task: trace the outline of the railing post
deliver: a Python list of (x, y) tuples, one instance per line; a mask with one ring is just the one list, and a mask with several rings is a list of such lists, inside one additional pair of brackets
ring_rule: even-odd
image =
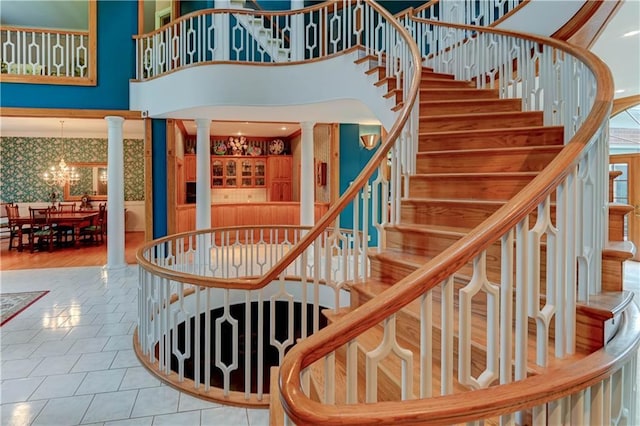
[[(304, 47), (305, 43), (304, 30), (304, 15), (302, 13), (298, 14), (292, 15), (291, 20), (292, 34), (290, 47), (291, 51), (290, 57), (292, 61), (300, 61), (304, 59)], [(291, 10), (296, 10), (304, 8), (304, 0), (291, 0)]]
[[(213, 15), (213, 19), (215, 31), (215, 47), (214, 60), (221, 61), (225, 61), (230, 59), (230, 51), (229, 47), (230, 37), (230, 18), (228, 13), (217, 13)], [(214, 0), (214, 8), (219, 9), (226, 9), (230, 8), (230, 0)]]

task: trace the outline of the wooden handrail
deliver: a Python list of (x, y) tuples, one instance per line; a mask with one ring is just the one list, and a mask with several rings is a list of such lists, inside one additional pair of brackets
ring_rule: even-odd
[[(609, 118), (613, 95), (613, 81), (608, 67), (590, 52), (547, 37), (531, 35), (521, 35), (517, 32), (415, 19), (418, 21), (435, 25), (518, 37), (549, 45), (572, 55), (585, 63), (594, 75), (598, 85), (593, 107), (581, 127), (571, 140), (548, 166), (513, 198), (477, 227), (434, 258), (386, 291), (345, 316), (341, 320), (316, 333), (292, 348), (283, 361), (280, 371), (281, 399), (286, 411), (294, 420), (304, 423), (320, 419), (324, 422), (328, 420), (329, 413), (334, 414), (333, 408), (323, 406), (322, 417), (304, 417), (302, 413), (310, 414), (319, 407), (307, 398), (301, 391), (300, 373), (304, 368), (355, 338), (366, 330), (376, 325), (449, 277), (514, 227), (553, 192), (577, 163), (582, 153), (593, 145), (593, 139), (603, 122)], [(443, 418), (453, 415), (459, 408), (443, 407), (440, 403), (404, 401), (400, 403), (385, 402), (374, 405), (356, 404), (348, 408), (354, 412), (353, 424), (359, 424), (364, 413), (371, 424), (382, 420), (398, 422), (398, 417), (394, 417), (394, 409), (406, 413), (409, 404), (431, 421), (437, 410), (442, 410), (439, 415)], [(340, 406), (340, 422), (346, 425), (344, 407)], [(480, 415), (480, 410), (468, 415)], [(409, 414), (405, 414), (408, 422), (412, 418)], [(497, 392), (490, 389), (482, 393)], [(423, 414), (429, 407), (428, 415)]]
[[(372, 157), (356, 179), (336, 202), (329, 209), (318, 222), (289, 252), (282, 257), (270, 271), (258, 279), (241, 278), (227, 279), (200, 277), (175, 271), (169, 271), (157, 267), (143, 257), (143, 252), (159, 243), (173, 239), (174, 235), (153, 241), (141, 247), (136, 254), (137, 262), (146, 269), (153, 270), (155, 274), (173, 280), (209, 287), (256, 289), (264, 287), (279, 276), (282, 271), (308, 248), (311, 244), (325, 229), (333, 226), (338, 215), (356, 196), (376, 170), (381, 162), (387, 158), (387, 153), (394, 145), (409, 118), (419, 91), (421, 77), (421, 73), (416, 70), (411, 79), (408, 97), (399, 113), (398, 118)], [(413, 63), (417, 65), (421, 63), (420, 53), (407, 30), (402, 26), (383, 8), (374, 2), (369, 4), (388, 21), (402, 36), (406, 40), (411, 53)], [(312, 10), (321, 6), (316, 6), (305, 10)]]
[[(326, 405), (310, 400), (296, 388), (290, 385), (295, 378), (291, 375), (281, 376), (280, 386), (292, 392), (283, 394), (283, 403), (288, 404), (294, 402), (288, 399), (293, 396), (295, 403), (295, 415), (288, 411), (289, 416), (298, 424), (348, 425), (415, 424), (444, 425), (457, 424), (531, 408), (572, 394), (593, 385), (610, 376), (635, 355), (640, 346), (640, 313), (636, 304), (630, 304), (625, 312), (625, 318), (618, 333), (605, 347), (591, 354), (578, 362), (566, 366), (548, 369), (546, 374), (533, 376), (516, 382), (473, 391), (473, 398), (467, 393), (462, 393), (425, 399), (396, 402), (381, 402), (374, 404), (353, 404), (337, 406)], [(292, 352), (309, 340), (294, 346)], [(284, 362), (293, 358), (289, 353)]]
[(309, 13), (323, 8), (332, 3), (336, 3), (336, 0), (330, 0), (308, 7), (300, 9), (280, 11), (267, 11), (262, 9), (258, 10), (236, 9), (224, 9), (220, 8), (210, 9), (203, 9), (191, 12), (178, 18), (151, 32), (133, 35), (132, 38), (135, 40), (148, 37), (161, 32), (165, 30), (166, 27), (173, 26), (194, 17), (216, 13), (243, 14), (256, 15), (256, 11), (261, 16), (269, 17), (276, 16), (287, 16), (293, 14)]
[(12, 31), (30, 33), (44, 33), (51, 34), (72, 35), (89, 36), (89, 30), (72, 30), (56, 29), (44, 28), (28, 27), (24, 27), (8, 26), (4, 25), (0, 27), (0, 31)]

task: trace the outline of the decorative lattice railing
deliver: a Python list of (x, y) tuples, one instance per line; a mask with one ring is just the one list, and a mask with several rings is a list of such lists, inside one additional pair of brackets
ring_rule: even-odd
[(86, 80), (90, 78), (90, 67), (95, 53), (90, 46), (90, 31), (70, 31), (28, 28), (18, 28), (3, 26), (0, 30), (1, 55), (0, 60), (2, 77), (4, 81), (12, 81), (18, 79), (23, 82), (25, 77), (35, 81), (62, 82), (73, 82), (77, 80)]

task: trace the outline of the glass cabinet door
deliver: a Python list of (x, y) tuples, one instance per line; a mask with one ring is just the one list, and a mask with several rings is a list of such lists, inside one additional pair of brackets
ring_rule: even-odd
[(241, 176), (242, 174), (241, 186), (245, 187), (249, 187), (253, 186), (253, 178), (252, 180), (253, 172), (253, 161), (248, 159), (241, 161)]
[(211, 165), (212, 181), (212, 187), (219, 187), (223, 186), (223, 180), (224, 172), (223, 165), (222, 161), (218, 160), (214, 160)]
[(227, 160), (226, 165), (225, 174), (226, 178), (225, 182), (225, 186), (237, 186), (237, 182), (236, 178), (237, 174), (236, 164), (236, 160)]
[(265, 174), (266, 168), (266, 164), (264, 160), (255, 160), (254, 166), (255, 186), (265, 186), (265, 180), (266, 172)]

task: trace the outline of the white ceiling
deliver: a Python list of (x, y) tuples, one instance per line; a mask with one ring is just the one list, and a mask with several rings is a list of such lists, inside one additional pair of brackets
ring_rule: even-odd
[[(616, 98), (640, 94), (640, 34), (624, 37), (624, 34), (640, 30), (640, 0), (626, 0), (591, 50), (604, 60), (611, 68), (617, 93)], [(78, 24), (77, 15), (85, 3), (74, 0), (41, 1), (27, 0), (1, 0), (0, 6), (2, 24), (34, 26), (36, 22), (43, 26), (72, 27)], [(583, 0), (531, 0), (524, 9), (502, 25), (504, 28), (514, 27), (526, 32), (534, 32), (544, 35), (552, 34), (577, 11), (584, 2)], [(0, 117), (0, 136), (44, 136), (53, 137), (60, 136), (60, 118), (24, 118)], [(213, 121), (210, 134), (219, 135), (243, 134), (250, 136), (280, 137), (289, 135), (299, 128), (296, 124), (232, 122), (217, 122)], [(104, 120), (61, 118), (65, 121), (63, 134), (67, 137), (106, 137), (106, 124)], [(124, 138), (143, 138), (142, 121), (126, 120), (124, 127)], [(621, 114), (616, 121), (622, 127), (637, 127), (638, 123), (631, 118), (634, 114)], [(195, 134), (195, 124), (191, 121), (185, 121), (185, 127), (189, 134)], [(53, 21), (53, 16), (69, 18), (68, 20), (57, 22)], [(86, 9), (83, 13), (86, 17)]]
[[(7, 137), (54, 137), (77, 138), (107, 138), (107, 122), (102, 119), (39, 118), (5, 117), (0, 117), (0, 135)], [(298, 123), (273, 123), (221, 121), (212, 121), (210, 131), (212, 135), (238, 135), (262, 137), (286, 137), (296, 132), (300, 128)], [(143, 139), (145, 134), (142, 120), (124, 120), (123, 137), (129, 139)], [(189, 135), (196, 135), (196, 123), (191, 120), (183, 120), (185, 129)]]

